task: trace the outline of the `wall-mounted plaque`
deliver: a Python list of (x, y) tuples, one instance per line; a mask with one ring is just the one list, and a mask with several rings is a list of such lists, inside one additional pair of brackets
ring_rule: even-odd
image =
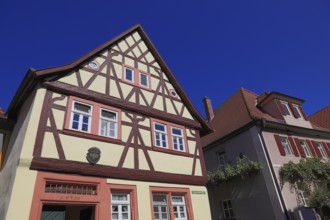
[(99, 148), (95, 147), (92, 147), (88, 149), (88, 154), (87, 152), (86, 158), (89, 163), (93, 165), (97, 163), (99, 161), (101, 154), (101, 152)]

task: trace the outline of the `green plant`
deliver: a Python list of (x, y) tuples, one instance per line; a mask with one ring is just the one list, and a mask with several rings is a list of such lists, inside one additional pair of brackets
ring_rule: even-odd
[(220, 183), (227, 182), (231, 180), (239, 177), (244, 178), (252, 175), (259, 172), (262, 168), (261, 164), (258, 162), (249, 160), (246, 156), (242, 156), (238, 157), (235, 165), (230, 164), (226, 164), (226, 166), (222, 169), (218, 168), (212, 171), (208, 172), (208, 185), (218, 186)]
[(285, 182), (289, 183), (291, 188), (297, 191), (302, 190), (306, 192), (309, 196), (309, 206), (314, 207), (319, 214), (324, 218), (329, 217), (330, 203), (330, 162), (323, 162), (318, 158), (308, 158), (304, 159), (301, 159), (300, 162), (295, 164), (291, 161), (281, 167), (279, 171), (280, 183), (282, 188)]

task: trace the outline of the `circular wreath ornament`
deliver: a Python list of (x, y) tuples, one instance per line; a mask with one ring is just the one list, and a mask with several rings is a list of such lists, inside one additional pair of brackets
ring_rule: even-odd
[(101, 156), (101, 152), (99, 148), (95, 147), (91, 147), (90, 149), (89, 147), (86, 157), (87, 161), (92, 165), (95, 165), (99, 160)]

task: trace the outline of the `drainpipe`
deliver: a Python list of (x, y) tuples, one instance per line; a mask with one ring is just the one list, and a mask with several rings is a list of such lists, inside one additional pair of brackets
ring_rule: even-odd
[(266, 143), (264, 139), (262, 134), (263, 130), (266, 126), (267, 121), (266, 119), (262, 119), (260, 120), (261, 124), (261, 127), (258, 134), (262, 142), (262, 147), (266, 156), (267, 164), (269, 167), (273, 181), (274, 181), (277, 194), (280, 200), (280, 204), (283, 210), (287, 220), (290, 220), (290, 217), (287, 210), (282, 193), (281, 194), (281, 189), (276, 178), (275, 172), (273, 166), (270, 165), (272, 164), (271, 161), (270, 156), (268, 150), (266, 146)]

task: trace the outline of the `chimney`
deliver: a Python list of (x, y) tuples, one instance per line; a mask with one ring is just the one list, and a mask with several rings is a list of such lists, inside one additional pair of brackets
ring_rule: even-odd
[(206, 114), (206, 118), (207, 122), (209, 122), (214, 118), (214, 114), (212, 104), (211, 99), (207, 97), (206, 96), (203, 100), (204, 107)]

